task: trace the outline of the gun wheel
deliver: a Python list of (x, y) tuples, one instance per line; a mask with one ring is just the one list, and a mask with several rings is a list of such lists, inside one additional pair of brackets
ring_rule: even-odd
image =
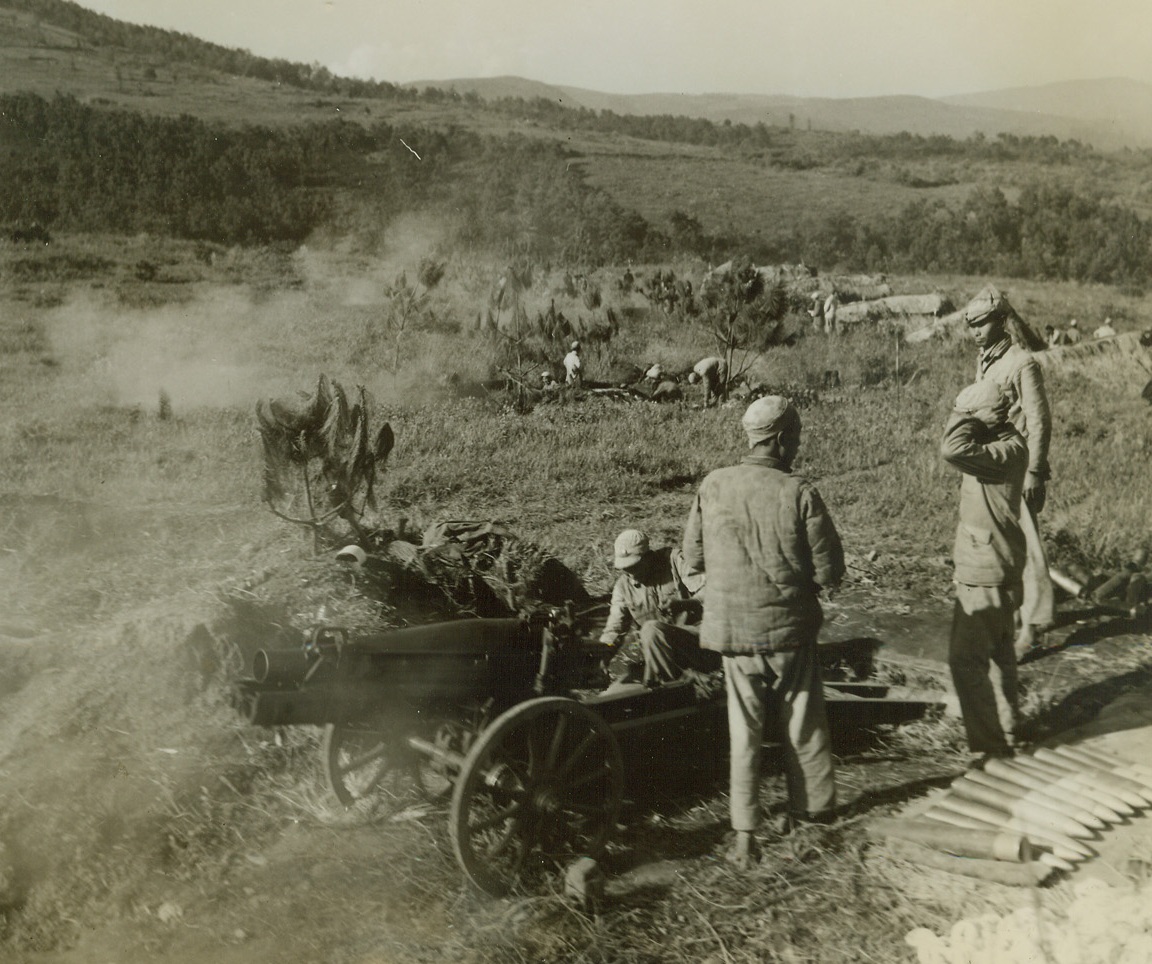
[(373, 794), (384, 794), (398, 800), (410, 791), (414, 762), (404, 748), (397, 745), (390, 733), (361, 726), (345, 724), (326, 724), (321, 750), (327, 786), (342, 805), (349, 807)]
[(455, 854), (468, 879), (480, 890), (500, 897), (579, 856), (599, 856), (614, 831), (623, 793), (623, 767), (617, 739), (602, 718), (578, 702), (560, 697), (544, 697), (516, 705), (497, 718), (479, 737), (465, 759), (454, 790), (450, 816), (450, 831)]

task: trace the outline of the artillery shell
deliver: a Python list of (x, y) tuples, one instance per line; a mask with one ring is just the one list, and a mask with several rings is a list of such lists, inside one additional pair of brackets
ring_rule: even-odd
[(1130, 575), (1127, 571), (1121, 571), (1108, 578), (1105, 582), (1092, 591), (1091, 595), (1094, 601), (1101, 602), (1111, 599), (1121, 593), (1127, 585)]
[(1110, 771), (1122, 771), (1134, 773), (1128, 778), (1152, 788), (1152, 767), (1121, 758), (1096, 750), (1089, 750), (1079, 746), (1063, 745), (1053, 748), (1057, 754), (1092, 766)]
[(1019, 756), (1009, 760), (988, 761), (994, 766), (986, 766), (985, 771), (999, 777), (1067, 802), (1090, 812), (1107, 823), (1120, 822), (1122, 814), (1135, 813), (1134, 809), (1116, 796), (1101, 792), (1106, 799), (1099, 798), (1079, 781), (1076, 775), (1025, 756)]
[(1066, 860), (1064, 860), (1051, 853), (1043, 852), (1037, 855), (1036, 859), (1045, 864), (1055, 869), (1067, 872), (1071, 871), (1075, 869), (1074, 864)]
[(1019, 863), (1030, 859), (1030, 847), (1026, 836), (1017, 832), (1001, 830), (997, 828), (981, 829), (947, 827), (937, 822), (914, 819), (876, 819), (870, 826), (871, 831), (883, 837), (891, 837), (923, 844), (934, 849), (960, 856), (982, 859), (992, 859)]
[(1031, 780), (1046, 784), (1063, 793), (1067, 786), (1073, 794), (1111, 812), (1119, 817), (1132, 815), (1144, 804), (1137, 796), (1134, 801), (1128, 800), (1091, 782), (1091, 778), (1085, 774), (1067, 771), (1027, 756), (1021, 756), (1012, 760), (1010, 770), (1015, 776), (1008, 779)]
[(1094, 831), (1078, 821), (1059, 812), (1032, 801), (1014, 797), (961, 778), (952, 784), (952, 792), (967, 799), (1005, 810), (1009, 815), (1021, 818), (1075, 838), (1088, 838), (1093, 836)]
[(1061, 754), (1045, 748), (1039, 748), (1034, 752), (1037, 759), (1077, 772), (1087, 772), (1094, 781), (1120, 795), (1120, 790), (1137, 795), (1144, 800), (1146, 806), (1152, 803), (1152, 784), (1143, 784), (1137, 780), (1121, 774), (1104, 761), (1071, 757), (1066, 754)]
[(1053, 853), (1065, 860), (1079, 860), (1091, 857), (1094, 851), (1076, 840), (1045, 827), (1020, 818), (1015, 818), (1003, 811), (974, 802), (955, 797), (943, 797), (937, 801), (934, 808), (925, 815), (935, 819), (950, 814), (969, 820), (973, 820), (987, 827), (1014, 830), (1024, 833), (1033, 841), (1052, 848)]
[(1083, 598), (1086, 594), (1086, 586), (1081, 582), (1055, 568), (1049, 567), (1049, 573), (1050, 579), (1054, 584), (1074, 598)]
[(1003, 777), (987, 772), (974, 771), (966, 775), (965, 779), (999, 791), (1011, 797), (1034, 802), (1046, 808), (1069, 817), (1085, 826), (1097, 829), (1105, 829), (1109, 822), (1118, 822), (1118, 815), (1111, 815), (1115, 820), (1107, 821), (1096, 814), (1093, 809), (1087, 809), (1077, 804), (1069, 794), (1066, 798), (1047, 792), (1047, 788), (1025, 787)]
[(938, 808), (934, 808), (923, 813), (924, 817), (957, 827), (983, 830), (996, 829), (997, 825), (990, 824), (956, 812)]
[(1119, 795), (1122, 788), (1126, 793), (1125, 799), (1138, 797), (1143, 800), (1145, 806), (1152, 801), (1152, 787), (1146, 786), (1138, 779), (1123, 775), (1120, 770), (1124, 763), (1117, 761), (1115, 766), (1109, 761), (1095, 758), (1083, 752), (1074, 757), (1071, 753), (1059, 753), (1051, 749), (1040, 747), (1035, 752), (1035, 758), (1040, 761), (1067, 771), (1087, 776), (1093, 781)]

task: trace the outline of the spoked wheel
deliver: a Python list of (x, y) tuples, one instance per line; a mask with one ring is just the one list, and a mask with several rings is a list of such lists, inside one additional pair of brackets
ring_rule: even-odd
[(504, 896), (521, 884), (578, 856), (597, 856), (613, 834), (623, 791), (623, 772), (620, 750), (614, 735), (603, 719), (579, 702), (559, 697), (543, 697), (516, 705), (497, 718), (480, 736), (465, 759), (454, 790), (450, 818), (451, 837), (457, 858), (467, 877), (478, 888), (494, 896)]
[(411, 753), (399, 743), (391, 733), (364, 725), (342, 724), (328, 724), (325, 728), (321, 752), (327, 785), (343, 806), (351, 806), (375, 793), (387, 795), (398, 801), (411, 790), (415, 763)]

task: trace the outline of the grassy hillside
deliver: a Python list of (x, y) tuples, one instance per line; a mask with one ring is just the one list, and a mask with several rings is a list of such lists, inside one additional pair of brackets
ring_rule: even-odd
[[(360, 612), (326, 553), (259, 505), (260, 458), (251, 407), (258, 398), (312, 390), (318, 372), (373, 390), (397, 437), (372, 521), (391, 528), (449, 519), (497, 519), (567, 563), (596, 594), (611, 586), (610, 543), (620, 528), (642, 525), (662, 544), (676, 541), (696, 483), (708, 469), (740, 457), (739, 409), (566, 398), (519, 415), (482, 385), (508, 352), (498, 337), (469, 329), (501, 266), (488, 258), (453, 256), (435, 293), (435, 316), (408, 331), (396, 368), (393, 342), (381, 331), (393, 278), (436, 247), (436, 225), (412, 220), (372, 257), (336, 241), (279, 254), (119, 238), (65, 237), (42, 249), (3, 248), (0, 493), (5, 509), (0, 645), (6, 683), (0, 694), (0, 856), (6, 884), (0, 955), (45, 964), (141, 950), (148, 960), (302, 961), (372, 953), (396, 960), (449, 952), (465, 962), (531, 960), (553, 953), (591, 960), (648, 960), (651, 932), (682, 943), (702, 937), (694, 920), (669, 910), (728, 902), (734, 882), (712, 857), (725, 821), (719, 785), (683, 784), (653, 810), (630, 808), (616, 866), (692, 852), (691, 889), (674, 884), (667, 900), (622, 898), (591, 932), (546, 894), (521, 907), (523, 926), (496, 926), (503, 910), (468, 899), (443, 840), (443, 809), (415, 809), (397, 823), (385, 811), (342, 813), (318, 789), (315, 732), (272, 733), (243, 726), (222, 699), (223, 668), (236, 673), (234, 649), (307, 624), (321, 604), (339, 621)], [(843, 533), (852, 563), (846, 594), (829, 609), (828, 640), (864, 614), (870, 625), (903, 611), (936, 634), (945, 622), (956, 483), (935, 451), (949, 400), (970, 375), (972, 346), (960, 340), (897, 348), (894, 337), (872, 328), (767, 351), (752, 373), (804, 401), (801, 469), (818, 483)], [(1152, 450), (1138, 357), (1129, 368), (1083, 366), (1049, 375), (1055, 418), (1052, 489), (1044, 520), (1054, 564), (1110, 568), (1145, 544), (1150, 506), (1137, 451)], [(774, 849), (774, 906), (806, 929), (787, 939), (801, 949), (828, 927), (825, 900), (842, 900), (853, 937), (851, 949), (826, 930), (823, 960), (849, 960), (862, 944), (879, 960), (898, 957), (907, 919), (814, 880), (882, 882), (883, 861), (864, 862), (860, 817), (824, 835)], [(882, 753), (842, 750), (847, 799), (867, 812), (947, 773), (961, 750), (954, 720), (890, 738)], [(675, 371), (714, 347), (705, 326), (675, 321), (614, 287), (619, 268), (590, 277), (624, 321), (615, 340), (588, 348), (588, 377), (655, 360)], [(998, 281), (1030, 321), (1110, 315), (1124, 331), (1152, 324), (1146, 301), (1102, 288)], [(777, 928), (750, 927), (708, 912), (729, 945), (753, 961), (783, 940)], [(1029, 671), (1033, 726), (1068, 684), (1045, 661)], [(940, 290), (960, 302), (986, 279), (942, 276), (893, 278), (898, 291)], [(523, 297), (533, 307), (554, 299), (571, 316), (587, 309), (540, 273)], [(839, 371), (841, 387), (822, 392), (826, 371)], [(136, 269), (145, 258), (160, 268), (147, 280)], [(700, 264), (674, 267), (698, 283)], [(780, 780), (769, 777), (769, 800), (780, 800)], [(609, 939), (618, 957), (597, 954)]]
[[(631, 795), (608, 869), (654, 873), (591, 919), (548, 891), (507, 902), (481, 902), (465, 890), (445, 835), (446, 803), (384, 796), (347, 811), (322, 789), (318, 729), (249, 727), (226, 700), (246, 651), (290, 639), (318, 616), (362, 626), (430, 615), (398, 587), (372, 593), (331, 558), (354, 534), (337, 520), (315, 535), (276, 517), (261, 503), (262, 455), (253, 409), (258, 400), (313, 391), (320, 374), (371, 391), (397, 439), (362, 526), (414, 533), (441, 519), (497, 520), (577, 573), (596, 596), (611, 587), (610, 544), (622, 527), (644, 526), (658, 543), (674, 544), (699, 479), (743, 454), (739, 403), (705, 410), (693, 390), (674, 404), (510, 389), (560, 361), (573, 330), (582, 330), (587, 378), (611, 384), (654, 361), (675, 372), (717, 349), (712, 315), (663, 310), (645, 296), (657, 270), (699, 290), (708, 263), (756, 248), (792, 260), (812, 254), (822, 273), (774, 300), (785, 341), (748, 358), (748, 377), (796, 398), (805, 428), (799, 469), (819, 484), (851, 557), (848, 586), (829, 606), (825, 640), (868, 636), (938, 643), (946, 636), (957, 481), (936, 456), (941, 427), (955, 393), (971, 376), (974, 349), (962, 336), (907, 345), (887, 326), (862, 325), (835, 338), (813, 336), (802, 303), (841, 261), (930, 253), (936, 273), (889, 272), (894, 294), (936, 291), (957, 305), (994, 280), (1033, 326), (1111, 319), (1123, 334), (1152, 328), (1152, 307), (1137, 274), (1124, 286), (1051, 280), (1084, 252), (1146, 260), (1147, 159), (1045, 142), (886, 138), (552, 113), (540, 105), (373, 90), (81, 14), (56, 0), (21, 0), (0, 26), (14, 41), (1, 49), (0, 164), (10, 185), (0, 256), (0, 959), (39, 964), (92, 961), (247, 964), (436, 960), (642, 962), (901, 959), (906, 930), (1006, 900), (995, 887), (924, 900), (868, 841), (863, 821), (949, 778), (966, 759), (959, 724), (950, 717), (836, 746), (846, 812), (839, 824), (773, 842), (750, 887), (718, 860), (727, 824), (723, 777), (705, 773)], [(1054, 564), (1114, 569), (1148, 544), (1148, 406), (1139, 396), (1152, 360), (1129, 336), (1121, 353), (1053, 364), (1046, 373), (1054, 411), (1053, 479), (1042, 523)], [(1148, 639), (1087, 623), (1067, 657), (1026, 664), (1028, 734), (1039, 736), (1091, 716), (1108, 695), (1148, 680)], [(1031, 279), (960, 269), (976, 248), (1017, 231)], [(783, 777), (765, 775), (766, 805), (782, 805)], [(577, 328), (524, 332), (556, 311)], [(695, 743), (675, 748), (683, 761), (710, 754)], [(234, 60), (262, 76), (235, 76)]]

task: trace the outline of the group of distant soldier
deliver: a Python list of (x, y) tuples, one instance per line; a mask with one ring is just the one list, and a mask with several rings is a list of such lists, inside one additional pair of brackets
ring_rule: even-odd
[[(635, 383), (618, 386), (602, 386), (609, 388), (628, 388), (653, 401), (674, 401), (684, 398), (681, 379), (692, 385), (699, 385), (703, 392), (703, 404), (707, 407), (722, 401), (728, 386), (728, 367), (725, 360), (717, 356), (708, 356), (695, 363), (690, 371), (678, 374), (668, 373), (660, 363), (649, 364)], [(564, 383), (558, 381), (551, 367), (546, 365), (541, 372), (541, 391), (546, 395), (558, 393), (565, 387), (579, 389), (591, 386), (585, 382), (580, 341), (573, 341), (563, 359)]]
[(807, 311), (812, 318), (813, 334), (833, 335), (838, 333), (837, 320), (837, 313), (839, 305), (839, 295), (834, 287), (829, 295), (825, 296), (819, 291), (814, 292), (812, 296), (813, 306)]
[[(1080, 330), (1078, 320), (1073, 318), (1066, 329), (1061, 329), (1051, 325), (1045, 327), (1045, 339), (1047, 347), (1057, 347), (1080, 344), (1083, 340), (1083, 334)], [(1091, 338), (1096, 340), (1113, 337), (1118, 333), (1113, 326), (1111, 318), (1106, 318), (1103, 323), (1092, 332)]]

